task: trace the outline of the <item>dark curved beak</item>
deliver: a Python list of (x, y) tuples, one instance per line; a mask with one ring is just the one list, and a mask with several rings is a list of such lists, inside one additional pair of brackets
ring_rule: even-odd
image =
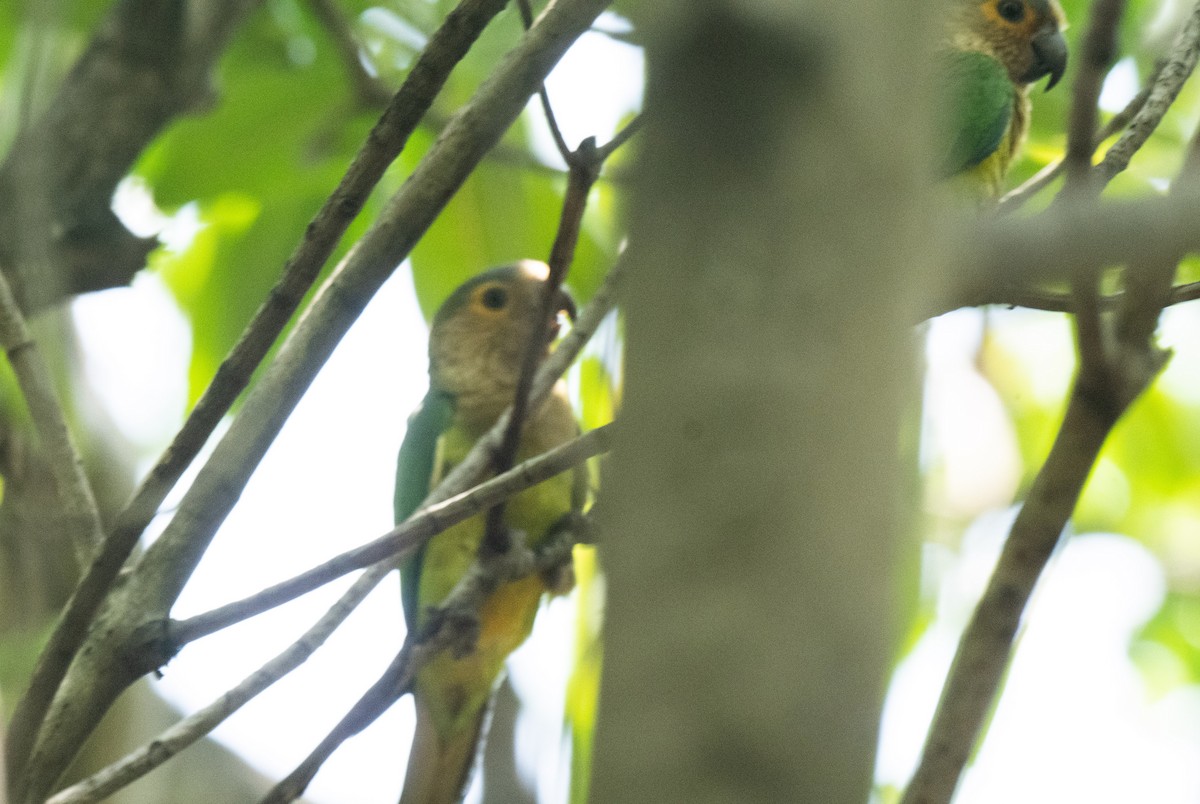
[(1056, 85), (1065, 73), (1068, 59), (1068, 51), (1065, 39), (1056, 25), (1047, 25), (1032, 39), (1033, 63), (1028, 73), (1023, 77), (1026, 82), (1033, 82), (1049, 74), (1050, 79), (1045, 88), (1047, 92)]

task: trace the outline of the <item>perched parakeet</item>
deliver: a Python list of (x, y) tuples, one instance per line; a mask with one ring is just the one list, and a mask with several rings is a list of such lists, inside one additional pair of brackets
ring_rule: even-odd
[[(571, 298), (561, 290), (551, 319), (537, 320), (548, 267), (533, 260), (488, 270), (463, 284), (447, 299), (435, 315), (429, 340), (430, 388), (420, 408), (411, 418), (399, 455), (395, 491), (395, 521), (404, 521), (441, 478), (456, 465), (513, 401), (523, 354), (535, 330), (543, 334), (546, 354), (558, 332), (558, 313), (575, 314)], [(547, 584), (538, 574), (500, 586), (487, 598), (480, 612), (480, 631), (474, 652), (457, 659), (448, 651), (437, 654), (417, 672), (414, 684), (417, 726), (400, 804), (449, 804), (461, 800), (480, 744), (492, 694), (507, 656), (527, 638)], [(416, 633), (426, 624), (430, 608), (440, 605), (474, 561), (485, 527), (485, 514), (469, 518), (436, 536), (401, 568), (402, 596), (408, 629)], [(555, 524), (582, 505), (587, 485), (584, 469), (552, 478), (511, 498), (505, 509), (505, 525), (523, 533), (527, 545), (534, 548)], [(574, 438), (580, 431), (561, 381), (547, 401), (527, 417), (516, 460), (525, 460)]]
[(1047, 91), (1059, 82), (1067, 66), (1067, 46), (1062, 34), (1066, 20), (1056, 0), (946, 0), (946, 23), (944, 43), (939, 54), (943, 88), (941, 126), (945, 128), (943, 173), (948, 176), (958, 175), (979, 199), (996, 198), (1002, 190), (1005, 174), (1028, 132), (1030, 112), (1028, 95), (1030, 84), (1048, 75)]

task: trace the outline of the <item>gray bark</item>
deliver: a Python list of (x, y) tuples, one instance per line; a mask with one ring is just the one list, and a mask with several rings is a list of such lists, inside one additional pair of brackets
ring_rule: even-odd
[(894, 651), (905, 506), (899, 447), (911, 353), (911, 298), (930, 255), (925, 203), (924, 111), (919, 99), (924, 10), (920, 4), (823, 0), (800, 4), (761, 2), (659, 2), (644, 23), (648, 50), (647, 130), (631, 227), (625, 404), (604, 504), (610, 515), (602, 532), (609, 588), (594, 801), (865, 802), (870, 788), (880, 706)]

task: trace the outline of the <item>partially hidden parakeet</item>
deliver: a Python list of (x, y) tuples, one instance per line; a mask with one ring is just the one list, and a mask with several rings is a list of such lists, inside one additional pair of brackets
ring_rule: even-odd
[[(558, 313), (574, 314), (573, 302), (560, 290), (552, 319), (537, 320), (548, 268), (540, 262), (523, 261), (486, 271), (463, 284), (443, 304), (434, 317), (429, 342), (430, 388), (420, 408), (412, 416), (399, 454), (395, 491), (395, 521), (404, 521), (445, 474), (460, 461), (512, 403), (523, 356), (534, 330), (543, 333), (546, 355), (558, 331)], [(417, 672), (413, 687), (418, 722), (400, 804), (451, 804), (462, 799), (481, 742), (490, 702), (507, 656), (528, 637), (547, 583), (537, 574), (499, 587), (487, 598), (480, 612), (480, 631), (474, 651), (457, 659), (448, 650), (437, 654)], [(474, 561), (485, 527), (485, 515), (479, 514), (438, 534), (401, 567), (402, 598), (408, 629), (417, 634), (428, 619), (430, 608), (440, 605)], [(580, 509), (587, 487), (585, 469), (556, 476), (513, 497), (505, 507), (505, 525), (523, 533), (527, 546), (535, 546), (563, 516)], [(580, 431), (561, 381), (546, 402), (528, 416), (516, 459), (525, 460), (574, 438)]]
[(943, 96), (940, 124), (946, 131), (943, 169), (945, 176), (960, 176), (964, 185), (981, 200), (999, 196), (1006, 174), (1028, 131), (1030, 114), (1029, 89), (1032, 83), (1048, 75), (1047, 91), (1060, 81), (1067, 66), (1067, 46), (1062, 33), (1066, 19), (1056, 0), (946, 0), (945, 38), (939, 54)]

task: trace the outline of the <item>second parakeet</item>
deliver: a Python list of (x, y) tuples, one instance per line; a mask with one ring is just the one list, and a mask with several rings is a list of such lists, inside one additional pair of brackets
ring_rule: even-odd
[[(560, 290), (550, 319), (538, 316), (548, 267), (532, 260), (485, 271), (462, 285), (445, 301), (434, 317), (429, 341), (430, 387), (420, 409), (412, 416), (399, 456), (395, 490), (395, 521), (403, 521), (451, 468), (456, 465), (513, 401), (523, 355), (534, 333), (544, 341), (544, 358), (557, 334), (559, 313), (574, 314), (572, 299)], [(443, 650), (418, 671), (413, 685), (417, 725), (400, 804), (454, 804), (462, 799), (481, 742), (490, 701), (507, 656), (528, 637), (547, 584), (535, 575), (499, 586), (485, 601), (480, 612), (480, 630), (474, 650), (460, 659)], [(403, 607), (409, 631), (419, 632), (427, 622), (431, 608), (440, 605), (474, 561), (485, 530), (485, 514), (464, 521), (435, 536), (401, 568)], [(505, 526), (523, 533), (527, 546), (536, 547), (556, 523), (582, 505), (587, 483), (584, 469), (556, 476), (513, 497), (505, 508)], [(561, 381), (546, 402), (528, 415), (516, 459), (525, 460), (574, 438), (580, 431)]]
[(1048, 75), (1047, 91), (1060, 81), (1067, 66), (1067, 46), (1062, 33), (1066, 19), (1056, 0), (945, 0), (946, 21), (938, 73), (942, 86), (940, 126), (943, 130), (944, 175), (957, 176), (979, 200), (997, 197), (1002, 190), (1005, 174), (1028, 133), (1030, 113), (1029, 88), (1033, 83)]

